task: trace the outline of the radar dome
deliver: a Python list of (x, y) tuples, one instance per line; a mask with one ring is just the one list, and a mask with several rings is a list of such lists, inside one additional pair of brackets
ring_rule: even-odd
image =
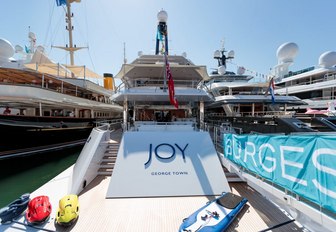
[(167, 22), (168, 15), (167, 12), (162, 9), (162, 10), (159, 11), (157, 15), (157, 18), (159, 22)]
[(7, 58), (7, 59), (11, 58), (14, 54), (14, 48), (10, 42), (5, 39), (0, 38), (0, 57)]
[(230, 50), (228, 53), (228, 58), (234, 58), (235, 54), (233, 50)]
[(217, 49), (214, 53), (214, 57), (215, 59), (219, 59), (221, 56), (221, 52), (218, 50)]
[(277, 53), (278, 63), (288, 63), (293, 62), (293, 61), (297, 54), (299, 49), (297, 44), (292, 42), (288, 42), (279, 46), (278, 50), (277, 48)]
[(328, 51), (324, 53), (319, 57), (319, 66), (326, 68), (332, 67), (332, 66), (336, 65), (336, 52), (334, 51)]
[(224, 75), (226, 71), (226, 67), (223, 65), (221, 66), (219, 66), (218, 69), (218, 74), (220, 75)]

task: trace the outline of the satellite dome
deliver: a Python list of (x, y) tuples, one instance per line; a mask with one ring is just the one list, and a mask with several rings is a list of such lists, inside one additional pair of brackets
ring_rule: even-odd
[(235, 54), (236, 53), (232, 50), (231, 49), (228, 53), (228, 58), (234, 58)]
[(214, 53), (214, 57), (215, 59), (219, 59), (221, 56), (221, 52), (218, 50), (217, 49)]
[(15, 52), (14, 48), (10, 42), (5, 39), (0, 38), (0, 57), (9, 59), (10, 58), (14, 55), (14, 50)]
[(226, 67), (223, 65), (221, 66), (219, 66), (218, 69), (218, 74), (220, 75), (224, 75), (226, 71)]
[(319, 66), (326, 68), (332, 67), (332, 66), (336, 65), (336, 52), (334, 51), (328, 51), (320, 55), (319, 60)]
[(277, 50), (277, 54), (278, 62), (281, 63), (286, 63), (293, 62), (293, 61), (297, 54), (299, 49), (297, 44), (292, 42), (288, 42), (279, 46), (279, 47)]
[(159, 11), (157, 15), (157, 18), (159, 22), (167, 22), (168, 15), (167, 12), (162, 9), (162, 10)]

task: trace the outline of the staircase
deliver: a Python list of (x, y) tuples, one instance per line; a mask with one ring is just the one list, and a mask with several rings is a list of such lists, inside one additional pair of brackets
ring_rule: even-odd
[(226, 115), (233, 116), (233, 112), (231, 107), (229, 106), (231, 105), (224, 104), (223, 107), (224, 110)]
[(98, 175), (103, 176), (111, 176), (113, 171), (116, 160), (119, 147), (120, 143), (116, 141), (111, 140), (108, 144), (106, 148), (105, 154), (102, 159), (100, 165), (100, 167), (98, 171)]

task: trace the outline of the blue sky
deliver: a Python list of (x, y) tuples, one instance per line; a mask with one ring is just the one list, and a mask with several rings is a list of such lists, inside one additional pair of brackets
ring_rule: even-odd
[[(213, 58), (213, 52), (221, 47), (221, 40), (225, 39), (225, 49), (235, 51), (234, 63), (256, 73), (268, 74), (271, 67), (277, 64), (276, 51), (279, 46), (286, 42), (296, 42), (299, 47), (299, 52), (295, 60), (295, 64), (289, 68), (293, 71), (317, 65), (319, 56), (325, 51), (336, 51), (336, 29), (334, 16), (336, 7), (336, 0), (229, 0), (169, 0), (82, 0), (81, 3), (72, 3), (72, 10), (75, 15), (74, 22), (74, 41), (77, 46), (89, 46), (89, 50), (82, 50), (76, 54), (75, 60), (78, 65), (84, 64), (100, 74), (106, 72), (117, 74), (123, 62), (123, 44), (126, 43), (126, 56), (129, 63), (137, 57), (138, 51), (148, 54), (154, 54), (157, 19), (156, 14), (162, 8), (168, 12), (168, 26), (170, 54), (181, 54), (186, 51), (188, 58), (198, 65), (206, 65), (209, 70), (216, 67), (216, 62)], [(0, 29), (0, 37), (8, 40), (14, 45), (29, 45), (27, 36), (29, 29), (37, 35), (37, 45), (43, 45), (49, 55), (54, 61), (62, 63), (69, 63), (69, 57), (62, 51), (51, 49), (51, 45), (64, 45), (67, 41), (63, 8), (56, 6), (55, 0), (1, 0)], [(236, 71), (236, 65), (228, 65), (229, 70)]]

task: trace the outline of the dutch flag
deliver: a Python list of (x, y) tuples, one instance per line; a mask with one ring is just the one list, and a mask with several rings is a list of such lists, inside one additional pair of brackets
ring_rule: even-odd
[(269, 91), (271, 95), (272, 99), (272, 104), (275, 104), (275, 96), (274, 91), (275, 89), (274, 78), (271, 78), (269, 86)]

